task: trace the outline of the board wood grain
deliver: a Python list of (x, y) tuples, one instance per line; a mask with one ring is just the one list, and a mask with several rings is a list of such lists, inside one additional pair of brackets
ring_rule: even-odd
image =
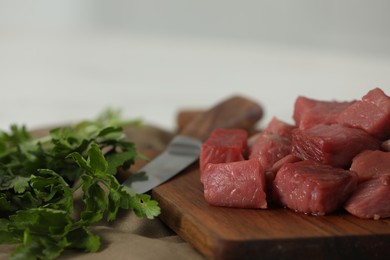
[(162, 210), (160, 218), (181, 237), (192, 245), (208, 259), (309, 259), (346, 259), (346, 257), (354, 257), (360, 259), (387, 259), (390, 255), (390, 219), (374, 220), (360, 219), (342, 211), (335, 214), (324, 216), (313, 216), (294, 212), (288, 209), (279, 208), (261, 209), (243, 209), (209, 206), (203, 198), (203, 187), (199, 180), (199, 167), (195, 164), (166, 183), (161, 185), (152, 191), (152, 195), (159, 203)]

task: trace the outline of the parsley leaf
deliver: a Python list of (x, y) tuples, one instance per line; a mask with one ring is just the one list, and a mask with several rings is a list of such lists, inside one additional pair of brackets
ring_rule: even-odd
[(152, 200), (151, 199), (150, 195), (146, 194), (137, 194), (131, 198), (130, 205), (131, 207), (134, 211), (136, 215), (140, 217), (144, 217), (144, 216), (150, 219), (152, 219), (156, 216), (160, 214), (160, 209), (158, 206), (156, 201)]
[[(156, 201), (152, 200), (150, 196), (136, 194), (119, 183), (115, 176), (118, 168), (126, 169), (132, 166), (136, 159), (145, 157), (138, 153), (134, 144), (127, 139), (121, 127), (129, 123), (136, 124), (140, 122), (129, 120), (121, 120), (118, 111), (112, 110), (106, 110), (96, 120), (80, 122), (72, 126), (52, 129), (49, 135), (39, 139), (33, 139), (25, 127), (12, 125), (9, 133), (0, 130), (0, 243), (14, 243), (19, 244), (14, 252), (10, 255), (10, 259), (52, 259), (60, 256), (63, 251), (70, 248), (93, 252), (100, 249), (100, 238), (91, 232), (89, 227), (104, 219), (108, 221), (115, 220), (119, 209), (132, 210), (137, 216), (152, 219), (160, 214), (160, 209)], [(83, 206), (80, 212), (74, 213), (75, 192), (82, 190), (82, 200)]]

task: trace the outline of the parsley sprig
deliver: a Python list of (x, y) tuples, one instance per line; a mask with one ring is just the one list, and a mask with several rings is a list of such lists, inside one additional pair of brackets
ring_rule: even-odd
[[(115, 175), (119, 167), (126, 169), (133, 165), (136, 159), (143, 156), (137, 152), (135, 145), (126, 138), (122, 128), (125, 124), (138, 122), (120, 120), (118, 111), (106, 110), (94, 121), (83, 121), (72, 126), (52, 129), (49, 135), (39, 139), (33, 139), (25, 127), (12, 125), (9, 132), (0, 131), (0, 243), (14, 243), (19, 244), (10, 256), (10, 259), (52, 259), (58, 257), (66, 249), (79, 249), (90, 252), (94, 252), (100, 249), (100, 238), (91, 232), (90, 227), (102, 220), (112, 221), (116, 219), (117, 214), (120, 209), (133, 210), (138, 217), (145, 217), (151, 219), (159, 215), (160, 209), (156, 201), (146, 194), (136, 194), (118, 182)], [(75, 215), (75, 193), (82, 190), (82, 200), (83, 208)]]

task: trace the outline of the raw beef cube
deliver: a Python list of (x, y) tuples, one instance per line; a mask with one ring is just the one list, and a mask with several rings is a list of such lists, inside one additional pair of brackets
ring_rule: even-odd
[(287, 164), (288, 163), (292, 163), (296, 162), (301, 161), (301, 159), (291, 154), (287, 155), (281, 159), (274, 163), (272, 167), (265, 170), (265, 177), (268, 197), (271, 198), (272, 188), (273, 182), (277, 173), (283, 165)]
[(362, 97), (362, 101), (367, 102), (374, 104), (379, 107), (384, 111), (386, 112), (390, 112), (390, 97), (385, 94), (384, 91), (379, 88), (375, 88), (371, 90), (366, 94), (366, 95)]
[(370, 218), (377, 219), (390, 217), (390, 175), (382, 175), (381, 177), (375, 178), (364, 182), (359, 184), (358, 187), (352, 194), (345, 204), (345, 209), (351, 214), (361, 218)]
[(336, 123), (340, 113), (355, 102), (353, 101), (348, 102), (328, 101), (321, 101), (301, 96), (299, 96), (296, 100), (294, 107), (293, 118), (297, 126), (301, 129), (307, 129), (319, 124), (332, 124)]
[(375, 137), (383, 140), (390, 137), (390, 97), (386, 96), (384, 92), (378, 88), (377, 88), (370, 91), (363, 97), (361, 101), (358, 101), (351, 105), (342, 112), (339, 117), (337, 121), (338, 123), (357, 128), (364, 130), (370, 134)]
[(378, 150), (365, 150), (353, 158), (352, 163), (350, 169), (358, 174), (358, 182), (362, 182), (372, 178), (378, 177), (385, 174), (390, 174), (390, 152), (386, 152)]
[(371, 136), (363, 130), (359, 129), (342, 126), (338, 124), (333, 124), (331, 125), (317, 125), (309, 129), (304, 130), (298, 129), (293, 129), (292, 140), (292, 154), (302, 159), (302, 160), (309, 159), (325, 164), (328, 164), (337, 167), (349, 168), (351, 164), (353, 157), (364, 150), (374, 150), (378, 149), (380, 145), (380, 141)]
[(301, 161), (301, 159), (291, 154), (289, 154), (284, 157), (276, 162), (269, 170), (271, 171), (275, 171), (275, 175), (277, 171), (279, 171), (282, 166), (287, 163), (292, 163), (296, 162)]
[(241, 129), (215, 129), (211, 134), (207, 140), (203, 143), (201, 149), (199, 163), (200, 161), (201, 178), (201, 182), (203, 182), (202, 177), (205, 166), (209, 163), (218, 163), (238, 161), (244, 159), (247, 146), (247, 141), (248, 135), (246, 131)]
[(328, 165), (325, 165), (309, 160), (292, 163), (287, 163), (278, 171), (273, 184), (273, 197), (276, 202), (298, 212), (307, 213), (315, 215), (323, 215), (331, 213), (342, 207), (344, 203), (351, 193), (356, 189), (357, 183), (357, 178), (356, 173), (339, 168), (334, 168)]
[(264, 130), (266, 132), (275, 134), (286, 137), (290, 139), (291, 139), (291, 131), (296, 127), (292, 125), (282, 121), (275, 117), (273, 117), (271, 121), (269, 123)]
[(277, 134), (269, 133), (264, 131), (260, 134), (249, 148), (249, 159), (257, 159), (261, 164), (264, 169), (270, 168), (276, 162), (287, 155), (291, 153), (291, 139)]
[(245, 160), (236, 162), (213, 164), (209, 163), (205, 168), (204, 187), (204, 193), (205, 199), (210, 205), (241, 208), (267, 208), (265, 179), (264, 176), (264, 171), (260, 164), (257, 160)]

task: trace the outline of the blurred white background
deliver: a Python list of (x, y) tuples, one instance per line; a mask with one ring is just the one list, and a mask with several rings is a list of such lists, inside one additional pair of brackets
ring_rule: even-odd
[(298, 94), (319, 99), (351, 100), (359, 98), (374, 87), (380, 87), (390, 95), (390, 1), (336, 0), (323, 1), (315, 0), (278, 1), (248, 0), (234, 1), (212, 0), (164, 0), (38, 0), (32, 1), (10, 0), (0, 0), (0, 129), (7, 129), (11, 123), (25, 124), (32, 128), (95, 117), (103, 109), (108, 106), (122, 109), (124, 116), (132, 118), (141, 118), (146, 122), (170, 129), (175, 128), (175, 117), (178, 110), (184, 108), (208, 107), (233, 94), (240, 94), (253, 98), (262, 104), (266, 113), (261, 123), (266, 124), (273, 115), (291, 123), (293, 105)]

